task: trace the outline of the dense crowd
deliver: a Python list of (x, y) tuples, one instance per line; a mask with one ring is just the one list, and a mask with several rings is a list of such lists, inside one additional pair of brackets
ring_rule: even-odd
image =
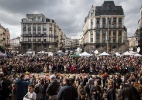
[(79, 57), (61, 56), (49, 56), (51, 57), (44, 56), (40, 56), (31, 57), (33, 56), (24, 57), (20, 57), (16, 56), (12, 58), (0, 58), (0, 66), (1, 70), (0, 77), (0, 100), (141, 100), (140, 97), (142, 97), (142, 57), (134, 57), (124, 56), (120, 57), (108, 56)]

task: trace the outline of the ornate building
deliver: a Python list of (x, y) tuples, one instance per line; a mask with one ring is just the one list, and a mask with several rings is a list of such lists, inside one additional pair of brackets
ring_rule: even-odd
[(138, 22), (139, 26), (138, 31), (138, 37), (139, 41), (138, 39), (138, 45), (140, 48), (140, 54), (142, 54), (142, 7), (141, 5), (140, 12), (140, 20)]
[(127, 31), (124, 25), (124, 17), (125, 17), (122, 6), (116, 6), (114, 3), (114, 1), (103, 1), (105, 2), (101, 5), (103, 6), (92, 6), (86, 18), (85, 19), (83, 29), (83, 34), (81, 38), (82, 44), (83, 42), (83, 47), (86, 51), (91, 50), (99, 49), (100, 48), (105, 48), (103, 49), (109, 52), (114, 50), (113, 49), (119, 48), (127, 39)]
[(61, 38), (63, 33), (62, 31), (53, 19), (46, 18), (43, 14), (27, 14), (25, 19), (24, 17), (21, 22), (21, 33), (22, 31), (21, 36), (22, 37), (21, 44), (21, 48), (22, 52), (24, 52), (30, 49), (31, 50), (35, 51), (37, 52), (42, 50), (47, 51), (55, 51), (63, 46), (63, 44), (62, 39), (64, 38)]
[(0, 47), (1, 47), (7, 51), (9, 49), (10, 45), (10, 35), (9, 30), (5, 28), (0, 24)]
[(11, 52), (17, 52), (17, 54), (20, 50), (20, 37), (15, 37), (17, 38), (14, 38), (10, 40), (10, 44)]

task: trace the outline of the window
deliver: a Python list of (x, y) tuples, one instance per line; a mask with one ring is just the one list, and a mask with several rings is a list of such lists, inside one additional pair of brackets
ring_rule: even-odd
[(33, 31), (33, 34), (36, 34), (36, 31)]
[(102, 30), (102, 36), (105, 37), (106, 37), (106, 30)]
[(116, 43), (116, 38), (113, 38), (113, 43)]
[(41, 39), (38, 39), (38, 42), (41, 42)]
[(30, 19), (34, 20), (32, 21), (36, 21), (36, 17), (34, 17)]
[(116, 36), (116, 30), (113, 30), (113, 36)]
[(28, 31), (31, 31), (31, 24), (28, 24)]
[(111, 36), (111, 30), (109, 30), (109, 36)]
[(41, 31), (38, 31), (38, 34), (41, 34)]
[(31, 39), (29, 37), (28, 41), (31, 42)]
[(118, 43), (121, 43), (122, 41), (122, 37), (118, 37)]
[(46, 34), (46, 31), (42, 32), (45, 34)]
[(122, 36), (122, 30), (119, 30), (118, 35), (118, 36)]
[(93, 34), (92, 30), (90, 33), (91, 37)]
[(38, 22), (42, 21), (41, 20), (41, 17), (38, 17)]
[(36, 28), (36, 25), (34, 23), (33, 28)]
[(44, 39), (44, 42), (46, 42), (46, 39)]
[(31, 34), (31, 31), (28, 31), (28, 34)]
[(93, 29), (93, 19), (91, 19), (91, 29)]
[(122, 28), (122, 18), (119, 18), (118, 27), (121, 28)]
[(100, 18), (96, 18), (97, 25), (98, 24), (100, 23)]
[(91, 38), (91, 42), (93, 42), (93, 38)]
[(96, 18), (96, 28), (100, 28), (100, 18)]
[(92, 11), (91, 16), (92, 18), (94, 14), (94, 13)]
[(34, 37), (33, 41), (36, 42), (36, 39)]
[(28, 41), (28, 39), (27, 38), (23, 38), (24, 41)]
[(106, 19), (105, 18), (101, 19), (103, 20), (102, 24), (104, 29), (105, 27), (106, 29)]
[(112, 24), (115, 29), (116, 27), (116, 22), (117, 18), (115, 17), (114, 16)]
[(33, 31), (36, 31), (36, 25), (34, 23), (33, 27)]
[(23, 24), (23, 31), (26, 31), (26, 24)]
[(106, 23), (106, 18), (101, 18), (103, 19), (103, 23)]
[(100, 41), (100, 31), (98, 29), (96, 32), (96, 43), (99, 43)]
[(122, 23), (122, 18), (119, 18), (119, 23)]
[(38, 25), (38, 29), (41, 29), (41, 25)]
[(106, 43), (106, 38), (104, 36), (102, 39), (102, 43)]
[(110, 28), (112, 23), (111, 22), (111, 18), (107, 18), (107, 24), (108, 26), (106, 27)]
[(96, 37), (99, 36), (100, 36), (100, 31), (98, 29), (96, 32)]
[[(23, 34), (26, 34), (26, 31), (23, 31)], [(1, 33), (1, 35), (2, 35), (2, 34)]]

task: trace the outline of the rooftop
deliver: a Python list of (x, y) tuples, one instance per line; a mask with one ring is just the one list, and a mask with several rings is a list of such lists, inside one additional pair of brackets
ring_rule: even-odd
[(114, 2), (115, 1), (103, 1), (105, 2), (101, 5), (103, 6), (96, 6), (95, 13), (96, 16), (103, 15), (124, 15), (122, 6), (116, 6)]

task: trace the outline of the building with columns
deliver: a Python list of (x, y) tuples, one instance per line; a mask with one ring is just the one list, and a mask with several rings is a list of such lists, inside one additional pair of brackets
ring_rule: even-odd
[(79, 46), (79, 39), (72, 39), (68, 37), (66, 37), (65, 42), (65, 49), (68, 50), (74, 50), (78, 48)]
[(63, 33), (62, 31), (53, 19), (46, 18), (43, 14), (26, 14), (26, 18), (23, 18), (21, 21), (21, 38), (22, 36), (21, 43), (21, 48), (22, 52), (26, 52), (28, 50), (37, 51), (35, 52), (42, 51), (55, 51), (62, 47), (63, 44), (62, 41), (63, 38), (61, 38)]
[(138, 22), (139, 25), (138, 30), (137, 30), (135, 35), (137, 35), (138, 39), (138, 47), (140, 47), (140, 54), (142, 54), (142, 6), (141, 4), (140, 11), (140, 20)]
[(127, 39), (127, 31), (125, 26), (124, 25), (124, 19), (125, 17), (122, 6), (116, 6), (114, 2), (115, 1), (104, 1), (104, 3), (100, 6), (92, 6), (87, 16), (84, 21), (83, 31), (82, 29), (83, 34), (81, 38), (82, 44), (83, 42), (83, 47), (85, 50), (85, 51), (98, 49), (100, 48), (104, 48), (104, 50), (113, 51), (113, 49), (119, 48)]
[(11, 52), (17, 52), (17, 54), (20, 50), (20, 37), (15, 37), (17, 38), (14, 38), (10, 40), (10, 44)]
[(6, 28), (4, 28), (0, 23), (0, 46), (7, 51), (9, 49), (10, 45), (10, 34), (8, 29)]

